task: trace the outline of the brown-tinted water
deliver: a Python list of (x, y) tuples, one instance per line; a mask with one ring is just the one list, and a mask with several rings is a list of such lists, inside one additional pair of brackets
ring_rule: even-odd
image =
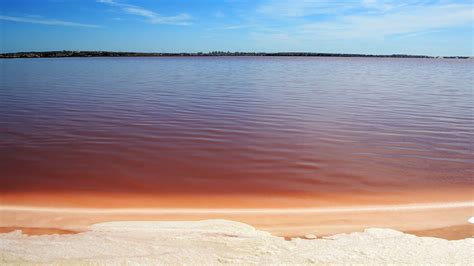
[(92, 202), (95, 195), (138, 195), (159, 202), (161, 197), (196, 195), (201, 199), (210, 199), (202, 205), (219, 204), (214, 201), (223, 195), (230, 197), (272, 196), (335, 197), (346, 195), (397, 194), (402, 198), (411, 191), (454, 191), (468, 188), (472, 192), (474, 168), (473, 141), (474, 137), (473, 90), (474, 62), (469, 60), (261, 57), (193, 57), (185, 58), (101, 58), (1, 60), (0, 122), (0, 191), (5, 197), (39, 193), (51, 195), (86, 195)]

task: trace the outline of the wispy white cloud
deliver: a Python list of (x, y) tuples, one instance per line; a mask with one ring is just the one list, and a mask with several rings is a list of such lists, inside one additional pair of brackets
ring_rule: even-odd
[(241, 24), (237, 25), (230, 25), (221, 27), (220, 29), (229, 30), (241, 29), (246, 28), (252, 27), (252, 25), (244, 25)]
[(363, 0), (345, 1), (313, 0), (292, 1), (274, 0), (268, 0), (265, 4), (258, 7), (256, 12), (260, 17), (260, 31), (264, 39), (275, 35), (275, 31), (279, 33), (301, 41), (335, 40), (361, 38), (370, 39), (399, 35), (414, 36), (421, 34), (468, 25), (472, 25), (474, 18), (472, 4), (465, 2), (456, 2), (448, 0), (431, 1), (419, 0), (396, 1), (392, 0)]
[(24, 23), (40, 24), (45, 25), (69, 26), (76, 27), (81, 27), (98, 28), (102, 26), (91, 24), (86, 24), (67, 21), (62, 20), (52, 19), (43, 18), (39, 16), (29, 16), (25, 17), (9, 16), (0, 15), (0, 20), (17, 22)]
[(297, 1), (279, 0), (268, 0), (257, 8), (257, 13), (267, 16), (276, 17), (301, 17), (318, 14), (338, 13), (344, 10), (354, 7), (354, 1), (342, 1), (320, 0), (301, 0)]
[(187, 25), (191, 24), (192, 17), (185, 13), (180, 14), (172, 16), (164, 16), (157, 13), (153, 11), (139, 6), (117, 2), (113, 0), (97, 0), (97, 2), (109, 5), (118, 8), (125, 13), (145, 18), (148, 23), (155, 24), (159, 24), (182, 25)]
[(336, 18), (332, 20), (302, 24), (299, 28), (304, 34), (314, 34), (324, 37), (337, 37), (341, 38), (362, 37), (382, 37), (400, 34), (412, 34), (465, 25), (468, 25), (473, 22), (473, 11), (470, 5), (464, 4), (446, 4), (444, 5), (418, 6), (411, 6), (408, 8), (397, 9), (392, 12), (386, 12), (379, 14), (369, 14), (347, 15)]
[(257, 26), (253, 24), (232, 24), (228, 25), (224, 25), (219, 27), (209, 28), (207, 29), (210, 30), (233, 30), (246, 29), (250, 28), (255, 27)]
[(226, 16), (227, 15), (223, 12), (219, 10), (213, 13), (214, 17), (219, 18), (225, 18)]
[(269, 17), (290, 18), (297, 18), (315, 15), (320, 15), (335, 16), (353, 13), (375, 14), (379, 14), (420, 7), (443, 6), (454, 4), (464, 5), (468, 8), (472, 9), (472, 4), (467, 1), (447, 0), (406, 0), (402, 1), (396, 0), (349, 0), (345, 1), (335, 0), (300, 0), (296, 1), (280, 0), (265, 0), (262, 4), (258, 5), (256, 10), (257, 14)]

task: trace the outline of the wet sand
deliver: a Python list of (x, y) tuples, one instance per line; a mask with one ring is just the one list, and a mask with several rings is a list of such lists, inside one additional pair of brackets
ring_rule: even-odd
[(232, 207), (218, 207), (218, 205), (208, 208), (194, 206), (188, 207), (159, 207), (139, 208), (127, 206), (103, 207), (64, 207), (51, 205), (47, 206), (12, 204), (3, 203), (0, 207), (0, 232), (7, 232), (22, 228), (26, 234), (70, 233), (86, 231), (93, 224), (112, 221), (193, 221), (207, 219), (226, 219), (250, 224), (260, 230), (267, 231), (277, 236), (283, 236), (288, 238), (312, 234), (321, 236), (361, 231), (367, 228), (389, 228), (411, 233), (421, 236), (432, 236), (447, 239), (460, 239), (472, 237), (474, 226), (469, 224), (467, 220), (474, 215), (474, 201), (470, 200), (462, 201), (430, 202), (391, 204), (361, 204), (353, 205), (340, 203), (332, 206), (306, 207), (284, 206), (276, 207), (246, 206), (242, 203), (240, 208)]
[(193, 221), (207, 219), (226, 219), (245, 223), (278, 236), (291, 237), (313, 234), (318, 236), (361, 231), (367, 228), (389, 228), (422, 236), (432, 236), (447, 239), (461, 239), (473, 236), (473, 226), (466, 221), (474, 215), (474, 194), (471, 188), (437, 191), (436, 190), (400, 191), (389, 193), (342, 194), (294, 195), (179, 195), (97, 194), (24, 193), (3, 193), (0, 198), (0, 232), (10, 232), (19, 228), (27, 234), (75, 233), (85, 231), (93, 224), (112, 221)]

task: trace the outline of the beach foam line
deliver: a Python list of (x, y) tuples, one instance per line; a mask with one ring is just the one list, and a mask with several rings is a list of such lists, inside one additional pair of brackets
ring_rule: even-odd
[(55, 213), (90, 214), (154, 214), (158, 215), (163, 214), (225, 214), (229, 215), (236, 214), (248, 214), (257, 215), (261, 214), (265, 215), (270, 214), (305, 214), (359, 212), (380, 212), (403, 211), (410, 211), (440, 209), (465, 208), (469, 207), (474, 208), (474, 201), (467, 201), (463, 202), (448, 202), (436, 203), (414, 204), (375, 205), (367, 206), (337, 207), (330, 208), (326, 207), (318, 208), (83, 208), (79, 207), (75, 208), (53, 207), (22, 206), (18, 205), (0, 205), (0, 211), (44, 212)]

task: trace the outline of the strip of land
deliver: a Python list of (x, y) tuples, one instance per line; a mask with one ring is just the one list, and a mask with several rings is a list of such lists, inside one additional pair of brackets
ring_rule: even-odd
[(0, 58), (45, 58), (68, 57), (158, 57), (181, 56), (260, 56), (287, 56), (310, 57), (365, 57), (388, 58), (436, 58), (459, 59), (466, 59), (471, 58), (466, 56), (449, 56), (437, 57), (422, 55), (393, 54), (389, 55), (356, 54), (342, 53), (325, 53), (303, 52), (278, 52), (274, 53), (260, 52), (229, 52), (221, 51), (190, 53), (154, 53), (132, 52), (97, 51), (46, 51), (44, 52), (26, 52), (4, 53), (0, 54)]

